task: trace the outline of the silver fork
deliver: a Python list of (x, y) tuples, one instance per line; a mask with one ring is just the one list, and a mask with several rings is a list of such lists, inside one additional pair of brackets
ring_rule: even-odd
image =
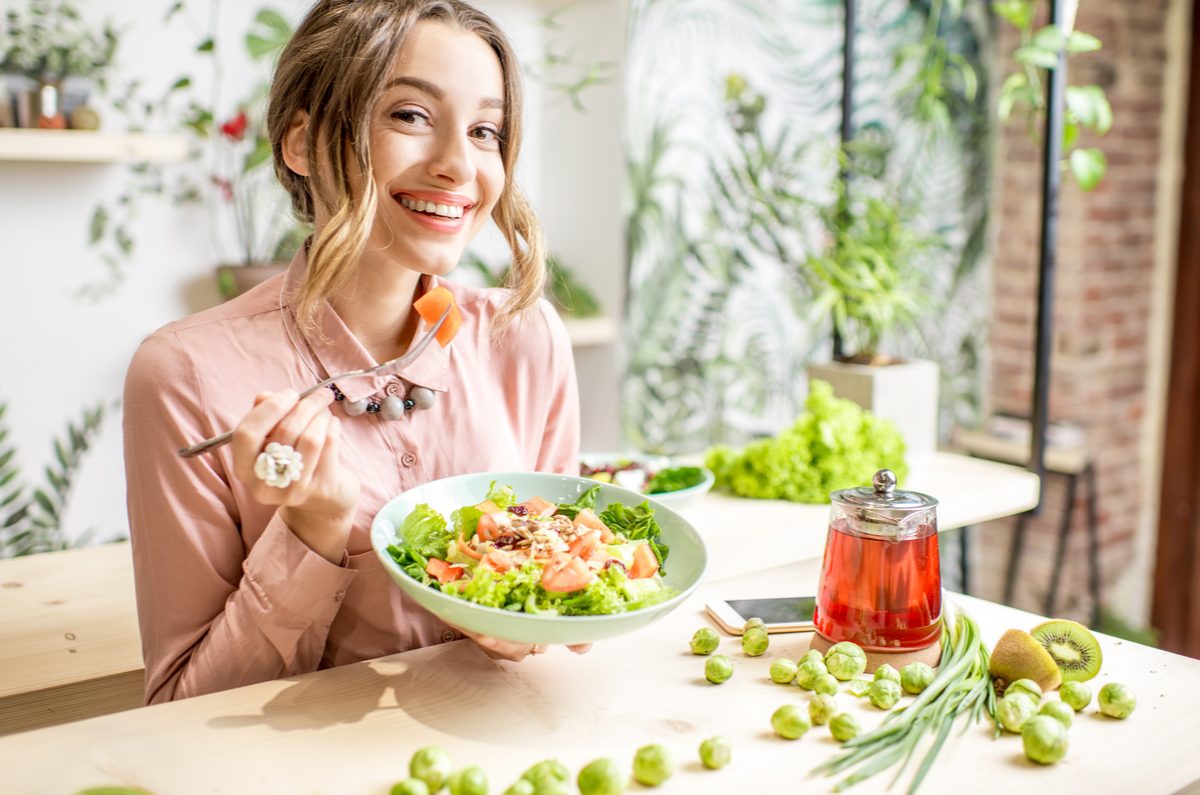
[[(391, 374), (411, 364), (428, 346), (445, 321), (454, 306), (448, 306), (439, 319), (411, 350), (401, 356), (372, 367), (338, 374), (325, 379), (299, 393), (298, 400), (333, 383), (359, 377), (380, 374)], [(184, 458), (190, 458), (218, 448), (229, 442), (233, 436), (233, 430), (221, 434), (178, 450), (178, 455)]]

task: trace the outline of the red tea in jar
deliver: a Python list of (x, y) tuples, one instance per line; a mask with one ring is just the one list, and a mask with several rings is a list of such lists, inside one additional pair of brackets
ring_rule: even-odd
[(921, 650), (940, 640), (941, 592), (935, 499), (923, 494), (895, 490), (895, 477), (888, 469), (876, 473), (874, 490), (865, 488), (845, 489), (831, 495), (831, 518), (818, 588), (814, 624), (817, 631), (831, 642), (852, 641), (868, 651), (891, 652)]

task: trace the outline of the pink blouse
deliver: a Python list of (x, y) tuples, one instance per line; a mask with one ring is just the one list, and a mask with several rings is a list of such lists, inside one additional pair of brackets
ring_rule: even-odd
[(290, 308), (281, 301), (284, 283), (297, 284), (307, 264), (302, 250), (286, 274), (270, 280), (233, 301), (161, 328), (144, 341), (133, 358), (125, 383), (124, 426), (127, 496), (140, 628), (145, 662), (147, 703), (162, 702), (368, 659), (462, 637), (406, 597), (384, 571), (370, 546), (369, 529), (375, 513), (390, 498), (421, 483), (451, 475), (490, 470), (536, 470), (577, 474), (580, 421), (572, 348), (561, 320), (544, 300), (518, 320), (507, 335), (493, 343), (489, 331), (507, 293), (424, 277), (427, 290), (441, 283), (452, 291), (463, 315), (463, 325), (447, 349), (434, 343), (400, 376), (361, 378), (337, 384), (348, 400), (406, 394), (410, 385), (426, 386), (438, 395), (433, 406), (391, 421), (376, 413), (349, 418), (336, 403), (331, 410), (342, 417), (342, 460), (357, 472), (363, 488), (346, 555), (339, 567), (309, 549), (277, 516), (275, 507), (259, 504), (233, 475), (230, 446), (189, 460), (178, 457), (177, 449), (234, 427), (260, 391), (301, 390), (327, 375), (377, 364), (330, 307), (323, 315), (324, 340), (301, 337)]

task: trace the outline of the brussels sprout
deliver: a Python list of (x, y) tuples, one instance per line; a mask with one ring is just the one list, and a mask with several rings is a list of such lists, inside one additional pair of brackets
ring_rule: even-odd
[(811, 660), (821, 663), (821, 664), (824, 669), (824, 655), (819, 650), (813, 649), (809, 649), (801, 658), (798, 662), (798, 665), (802, 665), (805, 662)]
[(921, 662), (915, 662), (907, 665), (901, 670), (901, 677), (900, 684), (905, 691), (911, 694), (920, 694), (933, 680), (935, 671), (928, 665)]
[(1128, 717), (1135, 709), (1137, 701), (1135, 695), (1126, 685), (1111, 682), (1104, 685), (1100, 690), (1097, 698), (1100, 712), (1107, 716), (1120, 719)]
[(563, 763), (555, 759), (546, 759), (535, 763), (522, 774), (521, 778), (530, 783), (534, 788), (530, 791), (535, 795), (569, 795), (571, 778), (571, 772)]
[(807, 715), (796, 704), (787, 704), (778, 708), (771, 716), (771, 725), (776, 734), (784, 739), (793, 740), (798, 739), (812, 727)]
[(848, 713), (839, 713), (832, 718), (829, 723), (830, 731), (835, 740), (841, 742), (845, 742), (855, 737), (862, 732), (862, 728), (857, 719), (852, 715)]
[(837, 705), (835, 696), (824, 694), (816, 694), (809, 700), (809, 713), (811, 721), (815, 725), (825, 725), (837, 712)]
[(627, 779), (615, 761), (607, 758), (600, 758), (591, 762), (581, 769), (577, 779), (577, 784), (581, 795), (620, 795), (625, 792), (627, 785)]
[(636, 751), (633, 764), (633, 775), (638, 782), (646, 786), (654, 787), (663, 783), (674, 773), (675, 767), (673, 759), (666, 748), (658, 744), (652, 744), (641, 747)]
[(1039, 707), (1038, 714), (1049, 715), (1063, 724), (1065, 728), (1070, 728), (1073, 723), (1074, 711), (1066, 704), (1060, 701), (1048, 700)]
[(806, 656), (798, 666), (795, 678), (795, 682), (801, 687), (808, 690), (812, 690), (817, 678), (822, 675), (828, 674), (828, 670), (822, 660), (813, 659)]
[(409, 767), (410, 777), (423, 780), (432, 792), (438, 792), (446, 782), (453, 770), (451, 758), (445, 750), (435, 746), (428, 746), (416, 751), (410, 761)]
[(696, 655), (707, 655), (712, 653), (718, 648), (720, 641), (718, 634), (709, 627), (704, 627), (697, 630), (693, 635), (690, 642), (691, 652)]
[(849, 681), (847, 686), (847, 690), (852, 696), (861, 697), (868, 695), (870, 689), (874, 682), (870, 680), (861, 677), (857, 677)]
[(997, 716), (1002, 726), (1009, 731), (1015, 733), (1020, 732), (1024, 723), (1037, 714), (1038, 706), (1032, 697), (1025, 691), (1020, 691), (1004, 696), (997, 705)]
[(1065, 683), (1060, 687), (1059, 692), (1060, 699), (1074, 710), (1078, 712), (1084, 709), (1091, 702), (1092, 694), (1090, 687), (1082, 682), (1073, 681)]
[(831, 674), (839, 680), (847, 681), (861, 674), (865, 671), (867, 660), (864, 650), (856, 644), (848, 641), (844, 641), (833, 645), (826, 653), (824, 661)]
[(454, 772), (447, 781), (448, 787), (451, 795), (488, 795), (488, 783), (486, 775), (480, 766), (470, 765)]
[(1068, 749), (1068, 733), (1066, 728), (1056, 719), (1048, 715), (1036, 715), (1025, 722), (1021, 728), (1021, 734), (1026, 758), (1040, 764), (1052, 764), (1062, 759)]
[(503, 795), (537, 795), (537, 791), (534, 785), (528, 779), (520, 778), (504, 791)]
[(699, 754), (701, 762), (707, 769), (719, 769), (730, 763), (732, 750), (730, 742), (722, 736), (714, 736), (703, 741), (699, 747)]
[(744, 654), (755, 657), (760, 656), (768, 649), (769, 643), (769, 637), (767, 632), (761, 628), (752, 628), (742, 634), (741, 643)]
[(894, 667), (887, 663), (883, 663), (875, 669), (874, 676), (874, 681), (887, 680), (891, 681), (898, 685), (902, 685), (900, 673)]
[(713, 655), (706, 660), (705, 667), (705, 677), (710, 683), (719, 684), (725, 682), (733, 675), (733, 667), (728, 657), (721, 655)]
[(765, 622), (760, 617), (752, 617), (746, 621), (743, 627), (743, 634), (755, 628), (760, 628), (765, 630)]
[(795, 679), (797, 671), (797, 665), (792, 660), (785, 658), (780, 658), (773, 661), (770, 667), (769, 675), (774, 682), (781, 684), (789, 684)]
[(889, 710), (897, 704), (901, 696), (901, 689), (898, 683), (888, 679), (878, 679), (869, 686), (868, 697), (873, 705), (880, 709)]
[(410, 778), (397, 783), (390, 789), (390, 795), (430, 795), (430, 790), (423, 780), (416, 778)]
[(816, 676), (812, 689), (815, 693), (829, 695), (836, 695), (838, 690), (838, 681), (832, 674), (827, 673)]
[(1030, 679), (1018, 679), (1010, 684), (1004, 691), (1004, 697), (1013, 693), (1025, 693), (1030, 696), (1036, 705), (1040, 703), (1043, 693), (1041, 687), (1034, 681)]

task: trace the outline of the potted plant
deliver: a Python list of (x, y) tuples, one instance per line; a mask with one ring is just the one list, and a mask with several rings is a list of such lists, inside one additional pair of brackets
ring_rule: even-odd
[(75, 108), (63, 107), (63, 80), (74, 77), (92, 79), (101, 89), (105, 88), (105, 75), (113, 60), (119, 41), (118, 33), (110, 22), (105, 22), (99, 31), (93, 30), (81, 17), (75, 5), (67, 0), (30, 0), (23, 11), (13, 9), (6, 13), (0, 47), (0, 73), (20, 75), (33, 87), (17, 93), (17, 126), (62, 129), (68, 127), (68, 114), (75, 128), (95, 129), (99, 122), (95, 112), (78, 101)]
[(889, 333), (913, 327), (923, 312), (931, 311), (922, 276), (925, 259), (938, 245), (938, 238), (915, 230), (907, 223), (905, 206), (899, 200), (876, 196), (854, 201), (847, 196), (846, 180), (838, 179), (836, 203), (822, 212), (830, 238), (822, 251), (806, 259), (804, 273), (814, 293), (813, 311), (821, 318), (832, 317), (834, 327), (849, 352), (830, 361), (808, 364), (808, 376), (830, 382), (836, 395), (852, 400), (880, 417), (894, 421), (904, 437), (909, 454), (923, 454), (935, 451), (937, 438), (939, 368), (935, 362), (891, 355), (883, 347)]
[[(291, 257), (310, 231), (292, 218), (287, 197), (274, 177), (271, 147), (266, 134), (265, 107), (269, 81), (265, 76), (237, 106), (234, 114), (217, 124), (215, 107), (192, 101), (185, 125), (203, 139), (210, 153), (209, 180), (212, 190), (211, 201), (216, 205), (214, 239), (234, 242), (223, 254), (224, 259), (217, 267), (217, 285), (223, 298), (230, 299), (285, 269)], [(293, 31), (287, 19), (275, 9), (265, 8), (259, 10), (243, 42), (253, 62), (270, 61), (289, 40)], [(197, 46), (199, 51), (217, 59), (216, 47), (210, 37)]]

